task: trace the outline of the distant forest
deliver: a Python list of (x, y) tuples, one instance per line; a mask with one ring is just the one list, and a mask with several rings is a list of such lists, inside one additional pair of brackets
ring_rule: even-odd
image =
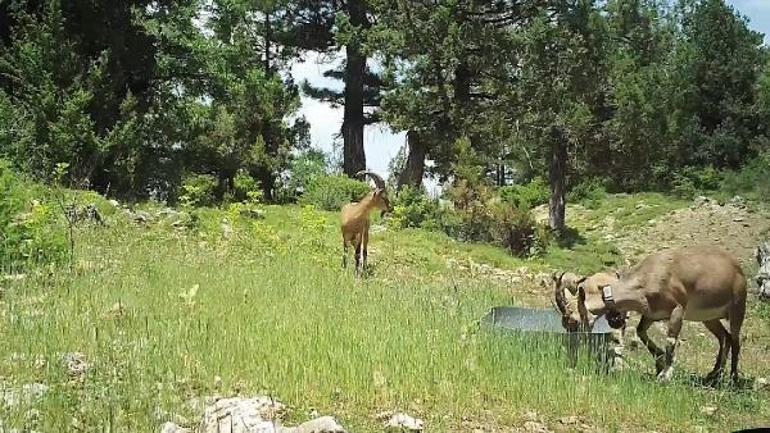
[[(562, 206), (567, 191), (590, 178), (615, 191), (666, 190), (676, 187), (677, 174), (706, 170), (736, 170), (764, 153), (770, 141), (770, 63), (762, 35), (747, 28), (746, 19), (721, 0), (498, 0), (494, 1), (322, 0), (148, 0), (115, 2), (110, 0), (11, 0), (0, 3), (0, 156), (35, 179), (50, 179), (58, 163), (67, 163), (66, 184), (124, 198), (177, 201), (186, 180), (207, 175), (220, 199), (235, 191), (239, 182), (253, 182), (265, 201), (293, 201), (302, 188), (296, 183), (310, 164), (351, 176), (366, 166), (363, 129), (366, 124), (379, 123), (407, 134), (408, 142), (393, 165), (394, 184), (419, 186), (426, 174), (447, 181), (498, 186), (524, 184), (540, 176), (550, 188), (552, 208)], [(344, 108), (340, 155), (331, 158), (310, 147), (308, 123), (298, 115), (301, 92)], [(296, 82), (288, 71), (309, 52), (343, 55), (342, 67), (324, 74), (345, 84), (340, 92)]]

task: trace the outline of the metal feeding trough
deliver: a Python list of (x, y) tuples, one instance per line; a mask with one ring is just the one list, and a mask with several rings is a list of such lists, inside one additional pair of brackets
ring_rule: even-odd
[(587, 332), (568, 332), (562, 327), (560, 314), (551, 309), (500, 306), (492, 308), (482, 319), (480, 323), (493, 329), (522, 336), (543, 339), (551, 339), (559, 341), (564, 345), (571, 365), (575, 365), (577, 361), (577, 355), (581, 347), (588, 348), (593, 358), (597, 360), (602, 369), (609, 368), (612, 360), (610, 354), (612, 328), (608, 324), (605, 317), (601, 316), (595, 321), (591, 330)]

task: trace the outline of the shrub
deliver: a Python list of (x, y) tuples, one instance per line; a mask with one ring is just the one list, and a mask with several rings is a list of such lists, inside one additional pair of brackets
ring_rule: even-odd
[(703, 168), (695, 167), (685, 167), (681, 169), (679, 173), (681, 176), (689, 179), (697, 190), (702, 191), (710, 191), (717, 190), (719, 187), (722, 179), (722, 175), (719, 171), (712, 167), (708, 166)]
[(548, 186), (541, 177), (537, 177), (526, 184), (513, 185), (500, 188), (499, 193), (502, 200), (516, 207), (523, 207), (530, 208), (548, 203), (550, 196), (550, 191)]
[(770, 202), (770, 151), (756, 157), (747, 163), (744, 167), (737, 171), (728, 172), (724, 173), (721, 183), (721, 190), (726, 194), (733, 196), (739, 194), (749, 199)]
[(455, 218), (452, 225), (446, 227), (449, 235), (464, 241), (488, 242), (493, 240), (492, 231), (494, 224), (494, 215), (489, 205), (493, 201), (494, 191), (489, 186), (482, 184), (472, 186), (466, 179), (459, 179), (446, 193), (454, 205)]
[(0, 265), (12, 267), (32, 263), (55, 262), (63, 260), (67, 254), (67, 238), (62, 216), (56, 204), (51, 200), (47, 200), (47, 195), (42, 188), (35, 188), (29, 183), (19, 178), (11, 169), (7, 162), (0, 160), (0, 249)]
[(262, 195), (261, 185), (257, 180), (244, 171), (239, 171), (233, 181), (233, 189), (232, 194), (234, 199), (239, 202), (257, 202), (261, 201)]
[(550, 232), (546, 227), (535, 222), (530, 209), (523, 207), (515, 207), (507, 203), (502, 203), (495, 208), (495, 222), (493, 232), (497, 243), (510, 251), (512, 255), (526, 257), (544, 254), (551, 239)]
[(345, 204), (359, 200), (370, 190), (366, 183), (352, 179), (343, 175), (321, 175), (314, 178), (309, 184), (307, 190), (300, 200), (301, 204), (311, 204), (320, 209), (331, 211), (340, 210)]
[(310, 184), (315, 178), (326, 174), (327, 170), (327, 157), (322, 151), (315, 149), (310, 149), (299, 154), (290, 161), (288, 174), (288, 178), (284, 180), (283, 193), (288, 197), (296, 197), (307, 191)]
[(439, 221), (441, 212), (441, 208), (438, 200), (429, 198), (422, 190), (409, 186), (405, 186), (396, 194), (391, 199), (391, 203), (393, 207), (393, 211), (391, 215), (388, 219), (388, 224), (393, 228), (401, 229), (406, 228), (417, 228), (421, 227), (430, 228), (435, 228), (440, 227)]
[(681, 198), (687, 199), (691, 199), (695, 196), (698, 191), (693, 180), (688, 177), (682, 175), (678, 173), (674, 173), (672, 183), (672, 193), (676, 195)]
[(182, 193), (179, 198), (180, 201), (183, 205), (196, 207), (203, 206), (212, 206), (216, 200), (216, 191), (218, 184), (217, 180), (214, 176), (205, 174), (195, 174), (185, 177), (180, 188)]
[(606, 198), (607, 192), (604, 180), (597, 178), (589, 178), (580, 182), (570, 189), (567, 199), (571, 202), (578, 202), (591, 209), (596, 209), (602, 200)]

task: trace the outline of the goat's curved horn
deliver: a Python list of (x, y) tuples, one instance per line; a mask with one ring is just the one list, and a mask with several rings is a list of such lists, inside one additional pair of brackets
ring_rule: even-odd
[(555, 284), (554, 293), (555, 304), (558, 309), (562, 314), (562, 315), (566, 314), (566, 303), (567, 303), (564, 291), (561, 285), (561, 281), (564, 274), (563, 272), (558, 278)]
[(377, 174), (371, 171), (367, 170), (361, 170), (355, 175), (358, 177), (368, 175), (372, 179), (375, 184), (377, 189), (384, 190), (385, 188), (385, 183), (383, 179)]

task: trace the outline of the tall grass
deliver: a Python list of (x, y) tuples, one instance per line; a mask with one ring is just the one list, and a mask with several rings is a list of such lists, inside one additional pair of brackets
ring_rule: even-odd
[[(559, 345), (484, 332), (476, 323), (489, 307), (510, 303), (510, 291), (452, 270), (428, 273), (438, 259), (431, 250), (413, 252), (418, 259), (395, 263), (409, 256), (403, 251), (389, 255), (388, 246), (400, 242), (398, 233), (375, 234), (372, 244), (373, 276), (357, 281), (350, 272), (341, 272), (337, 233), (331, 217), (308, 210), (269, 208), (267, 222), (238, 220), (229, 239), (215, 229), (194, 233), (160, 227), (143, 228), (116, 222), (104, 229), (92, 228), (80, 232), (75, 270), (31, 273), (25, 280), (2, 282), (6, 288), (0, 318), (0, 374), (14, 385), (42, 381), (52, 388), (36, 406), (39, 420), (30, 420), (25, 406), (0, 412), (0, 417), (13, 425), (34, 424), (40, 432), (78, 431), (147, 432), (159, 430), (158, 409), (190, 416), (187, 399), (214, 394), (266, 392), (292, 405), (291, 418), (303, 421), (310, 408), (338, 416), (352, 432), (382, 431), (372, 415), (382, 410), (401, 409), (425, 419), (432, 432), (463, 431), (462, 419), (481, 420), (500, 426), (518, 426), (527, 410), (536, 410), (550, 423), (563, 416), (578, 414), (606, 431), (717, 431), (770, 420), (768, 395), (731, 391), (717, 392), (695, 388), (685, 378), (667, 386), (654, 383), (643, 370), (611, 375), (596, 374), (587, 360), (570, 371)], [(58, 356), (63, 352), (84, 353), (90, 366), (82, 382), (68, 377)], [(713, 418), (701, 414), (700, 407), (716, 402), (728, 409)], [(42, 369), (34, 364), (38, 355), (48, 361)], [(207, 217), (218, 222), (224, 214), (212, 211)]]

